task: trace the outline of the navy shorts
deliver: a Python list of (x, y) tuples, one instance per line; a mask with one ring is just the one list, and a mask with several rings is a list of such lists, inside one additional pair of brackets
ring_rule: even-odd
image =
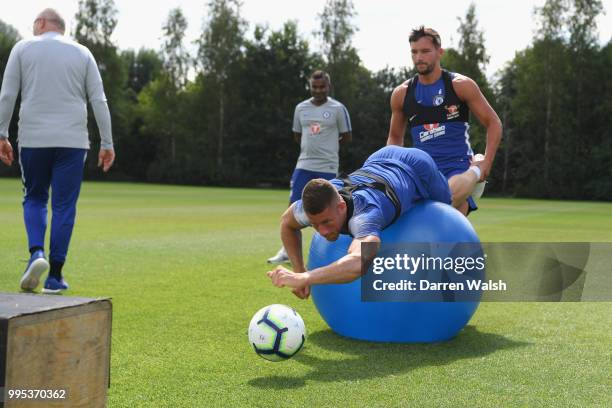
[(336, 173), (319, 172), (296, 168), (293, 173), (290, 184), (290, 204), (300, 199), (301, 199), (302, 192), (306, 184), (311, 180), (318, 178), (322, 178), (328, 180), (330, 180), (336, 177)]

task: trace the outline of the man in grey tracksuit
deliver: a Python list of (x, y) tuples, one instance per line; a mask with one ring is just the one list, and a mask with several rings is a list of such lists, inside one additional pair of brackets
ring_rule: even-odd
[[(65, 21), (54, 9), (44, 9), (33, 22), (34, 38), (19, 41), (13, 48), (8, 60), (0, 92), (0, 160), (10, 166), (13, 160), (13, 150), (8, 138), (8, 130), (17, 96), (21, 91), (18, 138), (20, 164), (24, 186), (24, 218), (30, 253), (30, 260), (20, 282), (21, 289), (28, 291), (36, 289), (42, 274), (51, 268), (42, 291), (46, 293), (58, 293), (69, 288), (62, 275), (76, 214), (76, 205), (83, 176), (84, 163), (90, 146), (87, 128), (87, 101), (91, 104), (101, 136), (101, 146), (97, 163), (106, 173), (112, 165), (115, 157), (113, 146), (110, 115), (99, 70), (92, 54), (87, 48), (65, 37)], [(47, 205), (50, 187), (52, 212), (49, 260), (44, 255), (44, 240), (47, 223)]]

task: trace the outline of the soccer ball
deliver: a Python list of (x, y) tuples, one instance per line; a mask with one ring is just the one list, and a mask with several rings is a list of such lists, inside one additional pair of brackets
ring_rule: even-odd
[(294, 309), (284, 305), (274, 304), (265, 307), (256, 312), (251, 320), (248, 333), (249, 341), (258, 355), (265, 359), (276, 362), (285, 360), (290, 358), (299, 352), (305, 341), (306, 329), (303, 321), (301, 317)]

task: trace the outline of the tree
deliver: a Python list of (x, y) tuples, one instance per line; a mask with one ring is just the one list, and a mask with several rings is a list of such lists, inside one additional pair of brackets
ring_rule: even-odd
[[(591, 148), (586, 167), (588, 168), (589, 175), (581, 187), (586, 196), (592, 199), (605, 200), (612, 200), (612, 135), (609, 124), (609, 119), (612, 115), (612, 78), (608, 75), (604, 75), (600, 81), (594, 81), (599, 89), (599, 93), (595, 97), (596, 103), (591, 104), (591, 111), (595, 118), (595, 127), (590, 129), (594, 132), (587, 135), (589, 140), (594, 139), (590, 144)], [(612, 39), (600, 51), (595, 58), (595, 62), (598, 73), (609, 72), (612, 66)]]
[(459, 39), (458, 50), (465, 62), (464, 73), (478, 82), (483, 84), (486, 83), (486, 78), (483, 74), (489, 61), (485, 46), (484, 33), (478, 27), (475, 4), (472, 2), (469, 6), (464, 19), (458, 18), (460, 24), (458, 29)]
[(240, 116), (236, 118), (238, 135), (246, 135), (237, 139), (232, 145), (232, 151), (236, 152), (237, 163), (230, 167), (239, 169), (236, 173), (236, 179), (245, 182), (286, 184), (297, 158), (299, 148), (295, 143), (291, 132), (294, 107), (308, 96), (307, 83), (311, 72), (322, 64), (321, 57), (310, 52), (308, 42), (299, 36), (296, 23), (291, 21), (286, 23), (277, 31), (269, 31), (266, 27), (257, 26), (254, 30), (254, 40), (245, 42), (244, 60), (240, 69), (239, 82), (241, 98), (240, 105)]
[(226, 101), (229, 95), (235, 90), (233, 74), (242, 58), (243, 35), (246, 28), (246, 23), (240, 16), (240, 9), (241, 3), (237, 0), (212, 0), (208, 5), (210, 18), (205, 22), (202, 34), (197, 41), (198, 47), (198, 65), (202, 68), (202, 73), (213, 81), (216, 86), (218, 106), (217, 147), (216, 157), (217, 171), (222, 178), (223, 168), (226, 116)]
[(133, 93), (134, 99), (146, 85), (160, 75), (163, 69), (163, 62), (158, 52), (150, 49), (141, 48), (138, 52), (131, 50), (123, 51), (121, 55), (127, 74), (127, 86)]
[(353, 4), (351, 0), (327, 0), (323, 11), (319, 16), (321, 21), (319, 34), (323, 42), (322, 51), (329, 65), (333, 66), (341, 62), (346, 56), (354, 51), (352, 44), (352, 36), (358, 30), (356, 26), (352, 24), (351, 19), (356, 16)]
[(158, 53), (154, 50), (141, 48), (137, 53), (133, 50), (122, 51), (121, 56), (127, 74), (126, 95), (126, 102), (123, 106), (122, 116), (126, 117), (127, 127), (126, 132), (118, 142), (117, 150), (120, 154), (119, 158), (129, 158), (129, 160), (122, 160), (122, 169), (125, 176), (137, 180), (146, 181), (148, 175), (147, 170), (150, 164), (155, 162), (158, 150), (157, 139), (148, 137), (142, 132), (145, 125), (142, 110), (139, 105), (139, 95), (144, 88), (162, 75), (163, 67), (162, 61)]
[[(573, 157), (572, 161), (568, 161), (567, 166), (573, 170), (575, 183), (569, 188), (576, 193), (582, 190), (583, 184), (591, 178), (590, 171), (578, 163), (589, 160), (593, 146), (603, 142), (601, 134), (597, 133), (597, 124), (598, 118), (594, 109), (587, 108), (593, 98), (598, 96), (600, 100), (607, 96), (601, 92), (601, 87), (591, 78), (598, 78), (600, 71), (597, 62), (597, 50), (598, 52), (596, 19), (603, 11), (603, 6), (601, 0), (572, 0), (567, 19), (567, 30), (569, 34), (568, 44), (571, 64), (570, 63), (573, 88), (569, 90), (574, 97), (576, 109), (573, 127), (575, 135), (584, 137), (574, 137), (569, 144), (565, 145), (566, 150), (565, 157)], [(583, 139), (590, 138), (590, 143), (584, 143)]]
[(75, 17), (77, 23), (74, 34), (75, 39), (79, 42), (84, 43), (94, 43), (108, 46), (112, 45), (110, 38), (118, 22), (117, 11), (113, 0), (79, 0), (79, 9)]
[(145, 86), (139, 95), (139, 114), (142, 118), (142, 125), (139, 130), (143, 136), (140, 144), (146, 145), (152, 157), (146, 169), (147, 180), (159, 182), (180, 182), (183, 173), (181, 155), (188, 147), (183, 146), (189, 143), (186, 137), (185, 127), (189, 125), (188, 118), (182, 115), (183, 101), (182, 95), (176, 88), (169, 75), (160, 75), (159, 77)]
[(2, 79), (8, 58), (13, 47), (21, 38), (17, 30), (12, 26), (3, 22), (4, 21), (0, 20), (0, 84), (2, 83)]
[[(13, 47), (21, 38), (17, 30), (12, 26), (0, 20), (0, 87), (1, 87), (8, 58)], [(9, 136), (12, 143), (14, 144), (16, 140), (18, 116), (18, 109), (15, 108), (9, 129)], [(16, 174), (16, 171), (9, 167), (4, 166), (0, 166), (0, 174)], [(16, 101), (16, 106), (19, 106), (20, 101)]]
[[(485, 97), (495, 109), (495, 96), (484, 73), (485, 67), (489, 60), (486, 50), (484, 40), (484, 34), (478, 26), (475, 4), (471, 3), (468, 8), (464, 18), (458, 18), (459, 23), (458, 32), (460, 36), (458, 49), (449, 48), (445, 49), (441, 63), (443, 67), (452, 71), (460, 73), (469, 77), (477, 83)], [(475, 151), (484, 151), (485, 145), (486, 131), (472, 115), (470, 118), (470, 131), (472, 146)]]
[[(600, 146), (605, 145), (608, 138), (600, 125), (606, 116), (601, 110), (609, 96), (605, 91), (604, 80), (591, 80), (601, 77), (601, 72), (609, 71), (609, 66), (601, 65), (600, 51), (597, 42), (597, 32), (596, 19), (603, 11), (601, 0), (548, 0), (542, 8), (537, 10), (541, 23), (541, 29), (535, 43), (541, 42), (547, 45), (544, 54), (549, 64), (546, 68), (547, 104), (545, 158), (545, 180), (549, 195), (578, 198), (582, 198), (586, 193), (584, 186), (593, 180), (592, 169), (598, 165), (594, 160), (606, 160), (604, 156), (594, 156)], [(556, 128), (550, 124), (560, 114), (564, 121)], [(554, 104), (559, 98), (563, 101), (559, 106)], [(587, 161), (593, 166), (583, 166)], [(567, 106), (573, 106), (569, 113)]]
[[(537, 35), (533, 47), (535, 58), (541, 58), (543, 63), (538, 73), (540, 77), (538, 83), (524, 88), (524, 92), (533, 94), (537, 92), (543, 100), (544, 109), (543, 128), (543, 153), (542, 158), (543, 194), (551, 195), (552, 164), (561, 156), (557, 153), (558, 147), (558, 141), (563, 140), (561, 134), (565, 131), (557, 125), (556, 117), (561, 113), (558, 101), (564, 100), (568, 66), (567, 55), (564, 37), (564, 30), (567, 18), (568, 0), (547, 0), (543, 6), (535, 9), (538, 25)], [(534, 60), (533, 64), (540, 64)]]
[(486, 50), (484, 37), (484, 33), (479, 29), (476, 14), (475, 4), (471, 3), (468, 8), (464, 18), (458, 17), (459, 25), (458, 29), (459, 39), (458, 49), (446, 48), (442, 60), (442, 65), (450, 69), (461, 73), (471, 78), (477, 82), (487, 97), (490, 96), (490, 89), (484, 72), (489, 60)]
[(352, 43), (352, 37), (358, 29), (352, 21), (356, 14), (352, 0), (327, 0), (323, 12), (319, 14), (320, 28), (317, 33), (322, 43), (322, 53), (326, 62), (325, 68), (330, 75), (332, 83), (332, 96), (342, 101), (349, 110), (357, 92), (357, 83), (356, 68), (361, 65), (361, 61)]
[[(161, 50), (165, 72), (165, 80), (157, 82), (159, 86), (163, 87), (165, 96), (170, 102), (165, 110), (165, 114), (173, 118), (177, 118), (178, 112), (180, 93), (186, 85), (188, 69), (191, 58), (185, 48), (183, 42), (187, 25), (187, 21), (179, 7), (171, 10), (163, 27), (164, 39)], [(169, 148), (171, 163), (175, 163), (177, 155), (176, 150), (176, 141), (177, 137), (176, 126), (176, 120), (169, 120), (164, 126), (156, 128), (161, 132), (165, 134), (170, 142)]]
[[(504, 195), (508, 192), (509, 186), (512, 181), (512, 175), (511, 160), (514, 150), (513, 138), (516, 130), (514, 121), (512, 115), (512, 102), (516, 96), (517, 92), (517, 66), (515, 61), (510, 61), (502, 70), (497, 85), (496, 99), (500, 110), (501, 120), (504, 126), (504, 137), (500, 145), (501, 161), (501, 191)], [(494, 178), (499, 172), (494, 169)]]
[[(332, 85), (331, 90), (331, 96), (340, 101), (345, 105), (351, 115), (354, 140), (358, 141), (370, 136), (362, 134), (358, 123), (360, 112), (355, 110), (355, 106), (359, 104), (358, 95), (363, 91), (359, 89), (363, 74), (366, 70), (370, 74), (363, 66), (356, 50), (352, 44), (353, 35), (359, 30), (352, 20), (356, 15), (352, 0), (327, 0), (321, 14), (319, 14), (320, 28), (317, 32), (322, 44), (322, 54), (326, 63), (325, 70), (329, 73)], [(355, 147), (352, 142), (347, 149), (343, 147), (340, 153), (340, 168), (342, 172), (349, 169), (355, 160), (353, 153)]]
[(163, 32), (164, 40), (161, 51), (164, 59), (164, 67), (170, 79), (175, 85), (177, 89), (183, 88), (186, 84), (188, 71), (191, 58), (183, 43), (187, 26), (187, 21), (180, 8), (176, 8), (171, 10), (163, 27)]
[(601, 0), (573, 0), (572, 4), (571, 13), (567, 20), (568, 28), (570, 36), (569, 41), (570, 48), (578, 52), (585, 49), (591, 49), (597, 46), (597, 28), (596, 19), (604, 10)]

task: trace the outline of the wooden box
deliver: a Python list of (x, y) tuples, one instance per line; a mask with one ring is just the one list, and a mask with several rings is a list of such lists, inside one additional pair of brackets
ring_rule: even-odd
[(107, 391), (110, 384), (110, 356), (112, 307), (110, 299), (94, 299), (48, 295), (0, 293), (0, 407), (106, 407)]

